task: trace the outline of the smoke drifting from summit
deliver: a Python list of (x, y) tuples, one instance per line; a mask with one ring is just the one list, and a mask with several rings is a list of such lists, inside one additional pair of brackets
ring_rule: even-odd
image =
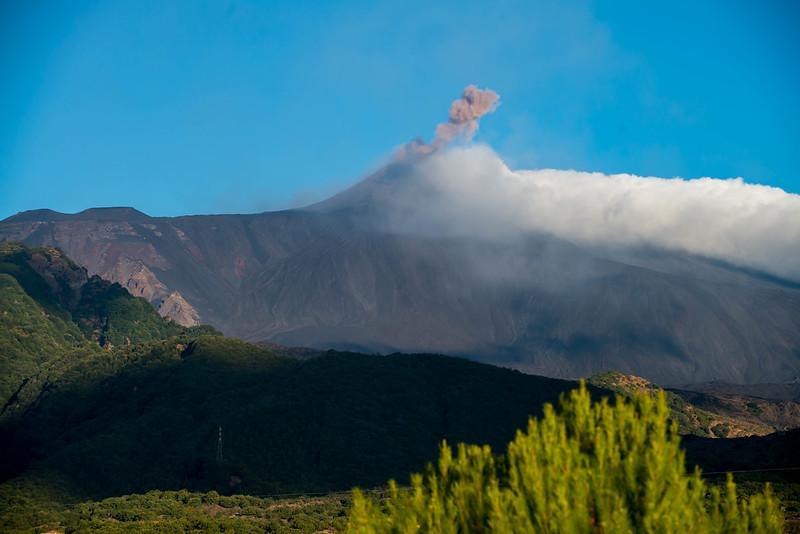
[(473, 85), (469, 85), (464, 90), (462, 96), (451, 104), (448, 122), (437, 125), (435, 137), (431, 144), (435, 148), (446, 145), (461, 136), (465, 141), (470, 141), (479, 126), (479, 118), (495, 110), (499, 101), (499, 96), (496, 92), (489, 89), (482, 90)]
[(480, 89), (472, 84), (465, 87), (461, 97), (453, 101), (450, 108), (448, 121), (437, 125), (434, 139), (428, 144), (418, 138), (401, 147), (395, 155), (395, 159), (403, 159), (410, 154), (430, 154), (448, 145), (455, 140), (460, 138), (466, 142), (470, 141), (479, 127), (479, 121), (481, 117), (494, 111), (498, 106), (500, 97), (496, 92), (490, 89)]
[(745, 183), (741, 178), (723, 180), (712, 178), (691, 179), (646, 177), (623, 174), (612, 175), (566, 170), (512, 170), (486, 145), (449, 146), (456, 138), (469, 142), (479, 126), (479, 118), (497, 109), (499, 94), (470, 84), (451, 106), (448, 122), (437, 125), (435, 138), (428, 144), (419, 139), (405, 145), (395, 158), (410, 163), (400, 187), (393, 188), (386, 215), (390, 229), (404, 233), (473, 237), (489, 241), (502, 240), (532, 233), (546, 233), (578, 244), (621, 250), (642, 247), (682, 251), (800, 281), (800, 196), (772, 187)]

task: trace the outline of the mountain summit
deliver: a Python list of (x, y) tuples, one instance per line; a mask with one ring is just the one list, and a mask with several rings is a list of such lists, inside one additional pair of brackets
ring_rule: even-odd
[(130, 207), (96, 208), (69, 215), (45, 209), (21, 213), (0, 222), (0, 238), (60, 248), (88, 269), (152, 303), (162, 315), (185, 327), (207, 322), (230, 336), (285, 345), (363, 351), (433, 352), (464, 356), (533, 373), (572, 378), (614, 369), (668, 384), (723, 380), (731, 382), (781, 382), (800, 375), (800, 255), (794, 246), (800, 238), (800, 196), (738, 180), (676, 180), (555, 170), (512, 171), (487, 145), (469, 145), (482, 117), (498, 109), (499, 94), (471, 85), (451, 104), (447, 121), (438, 124), (432, 141), (415, 140), (397, 149), (388, 163), (360, 182), (329, 199), (303, 209), (248, 215), (151, 217)]
[(480, 233), (430, 231), (435, 203), (408, 203), (437, 194), (414, 174), (415, 165), (400, 159), (343, 193), (310, 208), (248, 215), (151, 217), (130, 208), (92, 209), (71, 216), (47, 210), (27, 211), (0, 222), (0, 239), (20, 240), (30, 245), (59, 247), (93, 273), (125, 286), (133, 295), (146, 297), (165, 314), (171, 312), (186, 324), (206, 322), (235, 337), (289, 345), (371, 351), (437, 352), (460, 355), (529, 372), (572, 378), (612, 369), (643, 376), (666, 385), (724, 379), (730, 382), (782, 382), (800, 374), (800, 287), (776, 277), (687, 253), (650, 246), (616, 248), (589, 246), (539, 231), (490, 239)]

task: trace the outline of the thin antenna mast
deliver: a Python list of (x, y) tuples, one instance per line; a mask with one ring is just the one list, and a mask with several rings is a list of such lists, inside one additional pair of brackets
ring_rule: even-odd
[(216, 459), (217, 463), (221, 463), (223, 460), (223, 448), (222, 450), (223, 445), (222, 426), (220, 425), (218, 429), (218, 439), (216, 455)]

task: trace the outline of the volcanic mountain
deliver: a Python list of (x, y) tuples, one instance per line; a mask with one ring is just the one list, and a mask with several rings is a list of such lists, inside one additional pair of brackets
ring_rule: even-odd
[(575, 377), (612, 369), (645, 377), (665, 385), (717, 380), (745, 383), (789, 381), (800, 374), (800, 285), (773, 276), (679, 251), (644, 246), (611, 250), (579, 244), (547, 234), (530, 233), (505, 239), (436, 232), (396, 221), (415, 222), (407, 198), (426, 196), (425, 184), (414, 180), (410, 162), (399, 159), (347, 191), (309, 208), (243, 215), (203, 215), (153, 218), (132, 208), (96, 208), (73, 214), (42, 210), (23, 212), (0, 222), (0, 238), (58, 247), (89, 270), (152, 302), (162, 314), (184, 325), (207, 322), (231, 337), (288, 345), (366, 351), (434, 352), (466, 356), (485, 362), (550, 376)]

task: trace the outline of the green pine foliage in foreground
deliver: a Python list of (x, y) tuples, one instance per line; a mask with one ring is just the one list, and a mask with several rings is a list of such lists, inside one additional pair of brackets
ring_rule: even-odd
[(363, 534), (394, 533), (474, 533), (483, 532), (514, 533), (674, 532), (709, 533), (782, 532), (783, 515), (768, 485), (764, 492), (739, 500), (732, 477), (723, 488), (706, 486), (698, 471), (687, 473), (676, 424), (669, 421), (669, 410), (664, 396), (635, 395), (630, 401), (618, 396), (613, 406), (605, 401), (593, 404), (584, 384), (562, 399), (560, 414), (547, 404), (542, 420), (530, 419), (526, 432), (519, 431), (503, 457), (495, 457), (488, 446), (459, 445), (456, 454), (444, 443), (437, 467), (429, 466), (426, 473), (413, 475), (411, 487), (403, 490), (390, 481), (390, 497), (382, 502), (355, 491), (348, 527), (349, 532)]

